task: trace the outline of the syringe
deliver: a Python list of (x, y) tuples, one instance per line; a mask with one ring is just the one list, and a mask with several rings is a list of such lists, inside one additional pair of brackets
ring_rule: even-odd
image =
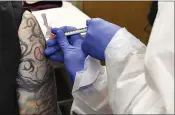
[[(84, 33), (87, 31), (87, 27), (83, 28), (82, 28), (74, 30), (73, 31), (65, 32), (65, 36), (69, 36), (77, 34)], [(56, 35), (52, 33), (51, 34), (50, 39), (54, 39)]]
[(71, 31), (65, 33), (65, 36), (69, 36), (77, 34), (83, 33), (87, 31), (87, 27), (83, 28), (82, 28)]

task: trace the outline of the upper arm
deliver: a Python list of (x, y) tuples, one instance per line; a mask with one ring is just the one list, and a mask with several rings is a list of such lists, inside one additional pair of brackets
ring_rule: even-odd
[(56, 107), (57, 101), (55, 78), (52, 66), (51, 66), (49, 61), (44, 57), (43, 52), (45, 48), (45, 39), (38, 23), (34, 17), (29, 11), (25, 11), (23, 15), (21, 23), (19, 28), (18, 33), (20, 39), (21, 53), (21, 61), (19, 67), (17, 82), (18, 84), (18, 90), (19, 97), (18, 101), (20, 109), (20, 114), (34, 114), (51, 115), (55, 114), (56, 115)]

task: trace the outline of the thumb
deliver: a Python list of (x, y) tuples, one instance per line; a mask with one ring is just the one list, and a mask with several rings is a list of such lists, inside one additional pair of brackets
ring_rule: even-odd
[(68, 48), (69, 44), (68, 40), (67, 39), (67, 38), (62, 30), (58, 29), (55, 30), (54, 28), (53, 30), (50, 31), (53, 32), (55, 35), (56, 33), (56, 40), (59, 44), (59, 45), (63, 52)]

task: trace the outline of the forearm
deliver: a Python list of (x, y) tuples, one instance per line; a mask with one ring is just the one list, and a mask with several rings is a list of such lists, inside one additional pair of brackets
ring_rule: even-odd
[(21, 60), (21, 62), (19, 66), (18, 79), (17, 77), (18, 89), (18, 101), (20, 109), (20, 114), (27, 114), (52, 115), (56, 115), (56, 108), (57, 100), (56, 87), (53, 69), (49, 61), (45, 58), (43, 54), (43, 50), (45, 49), (45, 39), (37, 22), (34, 17), (30, 12), (26, 11), (27, 12), (24, 12), (21, 24), (19, 28), (18, 34), (20, 39), (21, 51), (22, 55)]

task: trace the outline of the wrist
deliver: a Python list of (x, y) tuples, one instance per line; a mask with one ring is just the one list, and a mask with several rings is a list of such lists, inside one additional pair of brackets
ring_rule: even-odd
[[(74, 68), (73, 66), (74, 70), (69, 70), (71, 71), (68, 70), (69, 77), (72, 83), (74, 83), (76, 75), (76, 73), (84, 70), (84, 62), (83, 65), (79, 66), (80, 67), (74, 66)], [(75, 70), (75, 68), (76, 68), (76, 69)]]
[(121, 28), (122, 27), (115, 27), (117, 28), (113, 28), (111, 31), (111, 33), (107, 38), (107, 40), (106, 38), (104, 43), (103, 41), (104, 45), (103, 46), (105, 47), (102, 47), (102, 52), (103, 50), (102, 54), (103, 52), (103, 57), (101, 61), (105, 61), (105, 51), (107, 47), (108, 46), (115, 35)]

